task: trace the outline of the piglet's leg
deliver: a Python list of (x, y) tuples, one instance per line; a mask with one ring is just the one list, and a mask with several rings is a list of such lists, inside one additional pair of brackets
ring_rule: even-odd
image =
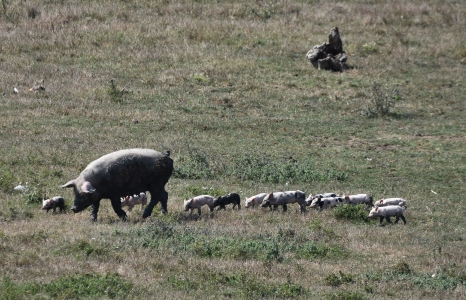
[(380, 219), (379, 225), (382, 225), (384, 219), (385, 218), (381, 216)]
[(406, 224), (406, 220), (404, 216), (402, 215), (400, 215), (401, 219), (403, 220), (404, 224)]
[(386, 219), (388, 223), (393, 224), (390, 218), (390, 217), (389, 218), (388, 216), (384, 218)]

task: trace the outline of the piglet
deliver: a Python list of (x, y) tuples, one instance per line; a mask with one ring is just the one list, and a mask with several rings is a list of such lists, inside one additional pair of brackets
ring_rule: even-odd
[(267, 193), (261, 193), (245, 199), (245, 206), (246, 208), (258, 206), (258, 205), (262, 204), (263, 199), (267, 196)]
[(186, 211), (191, 210), (190, 215), (191, 215), (194, 209), (198, 209), (198, 214), (201, 215), (201, 207), (206, 204), (209, 208), (212, 213), (214, 209), (214, 202), (215, 198), (209, 195), (201, 195), (184, 201), (184, 210)]
[(406, 200), (401, 198), (385, 198), (387, 199), (382, 199), (375, 202), (375, 206), (383, 207), (384, 206), (397, 205), (406, 207)]
[(127, 196), (121, 199), (121, 206), (123, 207), (128, 206), (128, 211), (131, 211), (134, 206), (138, 204), (140, 204), (143, 206), (147, 204), (147, 197), (145, 193), (143, 192), (142, 191), (139, 195)]
[(42, 209), (47, 210), (47, 212), (51, 209), (54, 211), (52, 212), (56, 212), (56, 208), (58, 207), (60, 208), (60, 212), (62, 212), (65, 207), (65, 201), (63, 197), (61, 196), (57, 196), (52, 198), (44, 200), (43, 199), (42, 205)]
[(376, 207), (372, 208), (368, 216), (369, 218), (380, 217), (380, 224), (381, 226), (384, 218), (386, 219), (388, 223), (392, 223), (390, 219), (390, 217), (396, 217), (395, 224), (399, 222), (400, 217), (403, 221), (405, 225), (406, 224), (406, 220), (403, 214), (403, 213), (406, 208), (402, 206), (396, 205), (389, 205), (391, 206), (386, 206), (382, 207), (374, 206)]

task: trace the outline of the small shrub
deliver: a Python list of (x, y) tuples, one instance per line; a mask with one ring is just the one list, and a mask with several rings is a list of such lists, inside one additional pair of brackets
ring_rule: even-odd
[(39, 195), (43, 194), (35, 188), (33, 187), (29, 187), (24, 191), (23, 198), (27, 204), (34, 204), (41, 203), (42, 201), (42, 197)]
[(378, 51), (378, 47), (376, 43), (374, 42), (370, 42), (362, 45), (362, 48), (364, 52), (369, 53), (377, 53)]
[(340, 291), (336, 293), (335, 293), (326, 299), (331, 300), (362, 300), (367, 299), (363, 294), (358, 292), (344, 291)]
[(11, 170), (2, 168), (0, 171), (0, 191), (6, 193), (12, 193), (13, 191), (14, 185), (14, 181), (15, 183), (16, 179), (11, 171)]
[(400, 261), (401, 262), (397, 262), (392, 268), (392, 272), (396, 274), (411, 274), (412, 272), (409, 266), (406, 262)]
[(332, 210), (332, 213), (336, 219), (345, 220), (347, 220), (353, 222), (363, 222), (367, 223), (369, 222), (368, 213), (366, 206), (367, 205), (362, 204), (354, 205), (349, 205), (343, 204), (345, 205), (339, 205)]
[(301, 258), (311, 259), (325, 259), (329, 257), (336, 259), (346, 258), (348, 256), (348, 252), (349, 251), (338, 245), (328, 246), (324, 244), (317, 243), (309, 242), (300, 246), (297, 250), (297, 256)]
[(195, 82), (199, 84), (208, 84), (210, 82), (210, 78), (207, 76), (203, 74), (195, 74), (194, 77)]
[(123, 87), (121, 90), (118, 88), (114, 79), (112, 79), (111, 81), (110, 79), (110, 84), (107, 89), (107, 94), (112, 101), (115, 102), (119, 103), (123, 103), (124, 99), (124, 96), (130, 92), (127, 89), (126, 91), (127, 86)]
[(324, 278), (326, 285), (333, 286), (337, 287), (338, 286), (345, 283), (352, 283), (354, 282), (353, 277), (353, 275), (349, 274), (345, 274), (341, 271), (340, 270), (338, 275), (337, 275), (333, 273), (328, 275)]
[(326, 285), (330, 286), (339, 287), (337, 286), (341, 285), (341, 281), (339, 277), (333, 273), (332, 273), (328, 275), (324, 278), (324, 281)]
[(388, 115), (391, 109), (395, 107), (395, 103), (400, 100), (401, 100), (401, 96), (399, 92), (396, 88), (386, 88), (382, 87), (382, 85), (378, 83), (374, 83), (371, 88), (370, 93), (370, 103), (367, 109), (367, 116), (383, 116)]

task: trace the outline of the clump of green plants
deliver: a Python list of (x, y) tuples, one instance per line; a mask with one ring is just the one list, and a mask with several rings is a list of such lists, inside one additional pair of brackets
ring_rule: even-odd
[(396, 274), (411, 274), (412, 272), (411, 268), (409, 266), (406, 262), (402, 261), (400, 261), (395, 264), (394, 264), (392, 268), (392, 272)]
[(116, 83), (114, 79), (110, 79), (110, 84), (107, 89), (107, 94), (113, 102), (122, 103), (124, 100), (124, 96), (130, 92), (127, 89), (127, 85), (125, 86), (121, 89), (118, 88)]
[(389, 114), (391, 109), (395, 107), (396, 102), (401, 101), (401, 95), (398, 89), (390, 87), (385, 87), (378, 83), (373, 83), (370, 89), (370, 100), (369, 105), (367, 108), (366, 114), (371, 117), (378, 116), (385, 116)]
[(45, 193), (39, 184), (36, 185), (30, 184), (29, 185), (27, 181), (23, 186), (23, 188), (19, 190), (22, 194), (22, 198), (24, 199), (27, 204), (37, 204), (42, 202), (42, 195), (45, 195)]
[(357, 292), (347, 291), (339, 291), (326, 298), (329, 300), (361, 300), (368, 299), (362, 293), (355, 291)]
[(374, 42), (369, 42), (362, 45), (362, 47), (363, 51), (367, 53), (374, 53), (378, 52), (378, 47), (376, 43)]
[(5, 193), (9, 193), (13, 192), (14, 183), (16, 179), (15, 178), (12, 173), (11, 170), (2, 168), (0, 171), (0, 191), (4, 192)]
[(253, 275), (242, 272), (228, 273), (216, 271), (204, 270), (200, 270), (198, 277), (203, 280), (196, 281), (186, 276), (178, 275), (168, 277), (167, 281), (170, 286), (178, 290), (184, 290), (188, 292), (198, 289), (204, 289), (203, 285), (207, 286), (210, 288), (218, 286), (223, 288), (228, 287), (226, 296), (237, 298), (275, 298), (296, 298), (306, 294), (307, 290), (300, 284), (294, 283), (288, 275), (286, 282), (277, 284), (261, 282)]
[(362, 222), (367, 223), (369, 222), (368, 213), (366, 206), (367, 205), (361, 204), (357, 204), (359, 205), (339, 205), (332, 210), (332, 212), (333, 216), (337, 219), (343, 220), (347, 220), (355, 223), (359, 223)]
[(133, 287), (132, 283), (123, 279), (116, 273), (102, 275), (98, 274), (80, 274), (69, 276), (59, 278), (49, 283), (32, 282), (18, 283), (13, 282), (10, 278), (4, 276), (0, 284), (0, 299), (25, 299), (35, 295), (42, 294), (43, 298), (66, 299), (103, 299), (101, 298), (118, 299), (127, 298)]
[(345, 274), (341, 271), (339, 271), (339, 274), (336, 274), (332, 273), (328, 275), (324, 278), (324, 280), (326, 284), (327, 285), (336, 287), (346, 283), (352, 283), (354, 282), (353, 275), (349, 274)]
[(194, 148), (188, 148), (188, 155), (180, 155), (175, 161), (175, 166), (173, 174), (174, 177), (182, 179), (204, 179), (213, 178), (215, 174), (214, 170), (207, 159), (207, 155), (198, 149)]
[(445, 267), (433, 274), (429, 273), (419, 273), (414, 271), (409, 265), (409, 264), (403, 261), (398, 261), (388, 269), (370, 272), (363, 274), (363, 278), (368, 282), (394, 282), (398, 281), (411, 284), (427, 290), (453, 290), (459, 285), (466, 285), (466, 276), (464, 270), (458, 270), (456, 267), (450, 268)]
[(297, 257), (308, 259), (324, 259), (328, 258), (337, 259), (343, 259), (349, 256), (349, 251), (342, 246), (338, 245), (327, 245), (322, 243), (308, 242), (299, 247), (296, 251)]
[(342, 171), (330, 170), (321, 171), (315, 169), (314, 164), (311, 158), (305, 158), (301, 161), (297, 161), (289, 159), (276, 160), (266, 154), (260, 155), (248, 155), (242, 156), (236, 159), (228, 171), (229, 175), (236, 177), (242, 180), (250, 180), (254, 181), (275, 183), (296, 182), (328, 181), (333, 180), (343, 181), (348, 178), (348, 174)]

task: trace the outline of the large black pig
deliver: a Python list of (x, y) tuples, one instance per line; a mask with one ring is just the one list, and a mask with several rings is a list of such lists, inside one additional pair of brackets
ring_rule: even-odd
[(65, 188), (73, 187), (75, 198), (71, 209), (75, 214), (92, 205), (91, 216), (91, 220), (96, 221), (101, 199), (110, 199), (113, 208), (116, 214), (125, 221), (126, 219), (126, 213), (122, 210), (120, 198), (123, 195), (131, 195), (149, 191), (151, 195), (151, 199), (144, 211), (143, 218), (150, 216), (155, 205), (160, 201), (162, 208), (162, 212), (167, 212), (167, 208), (168, 194), (165, 190), (165, 185), (168, 181), (173, 171), (173, 161), (169, 156), (169, 152), (163, 154), (157, 151), (149, 149), (126, 149), (107, 154), (92, 162), (85, 168), (77, 178), (61, 186)]

